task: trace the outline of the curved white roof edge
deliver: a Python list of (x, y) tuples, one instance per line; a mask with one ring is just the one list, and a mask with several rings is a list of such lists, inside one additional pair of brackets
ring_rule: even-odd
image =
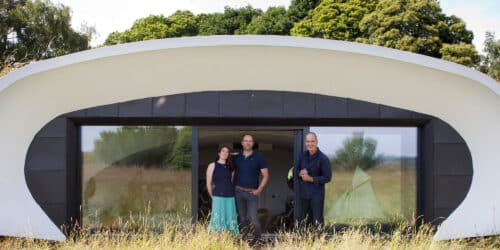
[(16, 81), (34, 74), (70, 65), (102, 58), (136, 53), (150, 51), (178, 48), (219, 46), (268, 46), (305, 48), (330, 50), (375, 56), (418, 65), (458, 75), (478, 82), (489, 88), (498, 95), (500, 95), (500, 85), (496, 81), (485, 74), (462, 65), (431, 57), (399, 50), (378, 46), (353, 42), (340, 41), (334, 40), (285, 36), (257, 35), (221, 35), (219, 36), (201, 36), (174, 38), (144, 41), (110, 46), (88, 50), (67, 55), (53, 58), (33, 63), (12, 72), (0, 79), (0, 92), (7, 88)]

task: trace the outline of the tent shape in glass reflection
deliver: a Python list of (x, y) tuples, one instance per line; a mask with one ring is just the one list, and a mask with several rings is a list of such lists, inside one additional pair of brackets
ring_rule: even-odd
[(343, 223), (361, 221), (367, 221), (384, 219), (385, 217), (375, 196), (371, 182), (371, 177), (358, 167), (357, 166), (352, 181), (352, 188), (341, 195), (330, 210), (326, 214), (327, 218), (337, 223)]

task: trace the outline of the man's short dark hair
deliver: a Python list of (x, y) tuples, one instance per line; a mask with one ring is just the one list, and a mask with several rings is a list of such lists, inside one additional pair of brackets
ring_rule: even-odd
[(245, 136), (250, 136), (254, 142), (255, 140), (253, 135), (249, 133), (246, 133), (242, 135), (241, 140), (242, 142)]

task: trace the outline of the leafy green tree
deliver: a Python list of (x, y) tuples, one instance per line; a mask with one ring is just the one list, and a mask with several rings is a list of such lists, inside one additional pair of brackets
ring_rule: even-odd
[(495, 41), (495, 35), (491, 32), (486, 32), (486, 38), (484, 44), (484, 48), (485, 56), (482, 57), (482, 62), (480, 68), (482, 72), (487, 74), (496, 80), (500, 82), (500, 39)]
[(255, 16), (250, 23), (246, 26), (246, 33), (251, 34), (265, 34), (284, 35), (288, 35), (293, 23), (287, 14), (287, 10), (283, 7), (271, 7), (261, 15)]
[(107, 45), (147, 40), (158, 39), (167, 37), (168, 29), (167, 18), (162, 15), (150, 15), (150, 16), (135, 21), (131, 28), (127, 30), (122, 33), (116, 32), (111, 33), (108, 37), (105, 42)]
[(100, 138), (94, 142), (94, 152), (99, 159), (106, 164), (128, 166), (140, 165), (147, 166), (161, 166), (165, 159), (171, 158), (172, 150), (176, 142), (177, 130), (173, 127), (130, 126), (124, 126), (114, 131), (105, 131), (100, 133)]
[(247, 25), (251, 22), (253, 18), (258, 16), (262, 14), (262, 10), (254, 8), (249, 5), (248, 6), (241, 8), (236, 9), (228, 7), (225, 8), (222, 18), (222, 22), (221, 24), (226, 30), (228, 34), (245, 34)]
[(225, 23), (224, 19), (225, 17), (223, 13), (211, 13), (209, 14), (199, 14), (198, 16), (199, 28), (198, 26), (199, 31), (199, 35), (205, 36), (208, 35), (230, 35), (234, 31), (230, 31), (229, 27)]
[(287, 11), (287, 14), (292, 22), (294, 22), (294, 23), (299, 21), (308, 15), (309, 11), (313, 10), (321, 1), (322, 0), (292, 0), (289, 7)]
[(165, 37), (175, 37), (192, 36), (196, 36), (198, 33), (198, 20), (196, 16), (192, 12), (188, 11), (176, 11), (175, 13), (168, 17), (167, 24), (168, 25), (167, 36)]
[(353, 136), (344, 140), (343, 144), (343, 148), (336, 151), (335, 155), (331, 161), (332, 162), (332, 166), (336, 169), (355, 170), (358, 165), (362, 170), (366, 170), (376, 166), (382, 161), (382, 156), (376, 154), (377, 141), (371, 138), (367, 137), (366, 138), (361, 134), (353, 134)]
[(316, 8), (309, 12), (309, 14), (303, 19), (295, 24), (290, 33), (295, 36), (310, 37), (315, 37), (329, 39), (343, 40), (352, 41), (362, 36), (362, 32), (360, 31), (359, 24), (366, 14), (371, 12), (374, 10), (378, 0), (323, 0)]
[(165, 165), (170, 164), (170, 168), (177, 169), (184, 169), (191, 168), (192, 150), (191, 138), (192, 134), (192, 130), (190, 126), (182, 127), (178, 132), (171, 156), (168, 161)]
[[(475, 49), (467, 44), (471, 44), (473, 36), (471, 32), (467, 30), (462, 20), (455, 16), (448, 17), (443, 14), (438, 1), (434, 0), (381, 0), (376, 7), (374, 11), (366, 15), (359, 24), (360, 29), (364, 34), (355, 41), (373, 44), (450, 60), (470, 66), (477, 62)], [(466, 57), (461, 60), (461, 56)]]
[(190, 36), (194, 36), (198, 34), (198, 20), (196, 16), (189, 11), (177, 11), (168, 17), (161, 15), (152, 15), (135, 21), (131, 28), (122, 32), (112, 32), (107, 38), (104, 44), (109, 45), (139, 41), (175, 37)]
[(440, 50), (440, 52), (442, 59), (446, 60), (467, 66), (472, 67), (476, 66), (480, 62), (480, 58), (474, 46), (475, 45), (462, 43), (458, 44), (446, 44), (445, 42)]
[(55, 5), (48, 1), (36, 0), (32, 1), (0, 0), (0, 71), (14, 63), (20, 63), (49, 58), (88, 49), (89, 44), (95, 29), (87, 27), (86, 32), (77, 32), (71, 28), (71, 18), (70, 9), (63, 5)]

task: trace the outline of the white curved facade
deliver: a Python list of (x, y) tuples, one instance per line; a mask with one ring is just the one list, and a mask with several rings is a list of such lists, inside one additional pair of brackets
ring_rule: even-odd
[(497, 151), (500, 145), (500, 84), (485, 75), (460, 65), (420, 55), (364, 44), (317, 39), (269, 36), (213, 36), (156, 40), (95, 49), (32, 64), (11, 73), (0, 80), (0, 189), (0, 200), (5, 201), (0, 207), (0, 235), (21, 236), (59, 240), (64, 240), (65, 236), (51, 221), (34, 200), (27, 187), (24, 174), (24, 167), (27, 150), (35, 134), (48, 122), (59, 115), (80, 109), (154, 96), (213, 90), (270, 90), (303, 92), (351, 98), (410, 110), (435, 116), (450, 124), (463, 138), (471, 151), (474, 173), (470, 190), (462, 204), (441, 224), (434, 238), (446, 239), (484, 235), (500, 234), (500, 196), (496, 193), (497, 181), (500, 177), (500, 155)]

